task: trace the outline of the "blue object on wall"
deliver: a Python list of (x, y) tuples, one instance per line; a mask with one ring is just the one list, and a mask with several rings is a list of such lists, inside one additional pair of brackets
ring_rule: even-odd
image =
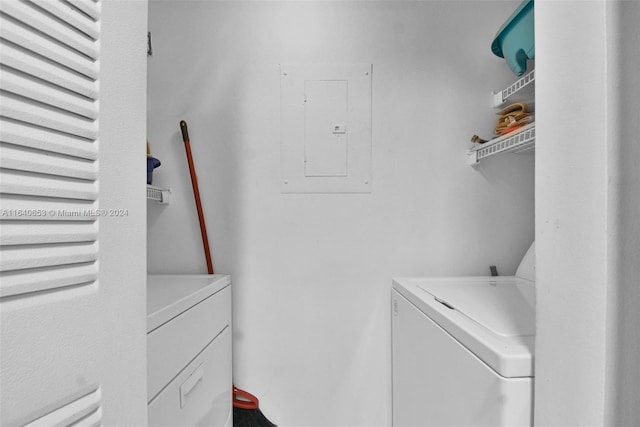
[(514, 73), (519, 76), (523, 74), (526, 70), (526, 63), (527, 59), (534, 59), (535, 55), (534, 26), (534, 0), (524, 0), (521, 4), (511, 16), (504, 24), (497, 33), (492, 43), (491, 48), (494, 54), (505, 59), (507, 63)]

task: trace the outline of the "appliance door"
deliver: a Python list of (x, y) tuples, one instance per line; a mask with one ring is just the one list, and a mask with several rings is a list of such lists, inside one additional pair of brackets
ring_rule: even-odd
[(188, 426), (215, 427), (230, 425), (232, 414), (232, 391), (231, 332), (230, 327), (226, 327), (201, 353), (178, 374), (148, 405), (149, 426), (188, 427)]
[(393, 289), (392, 294), (393, 417), (393, 427), (416, 426), (532, 426), (532, 415), (533, 377), (505, 378), (500, 376), (397, 292)]

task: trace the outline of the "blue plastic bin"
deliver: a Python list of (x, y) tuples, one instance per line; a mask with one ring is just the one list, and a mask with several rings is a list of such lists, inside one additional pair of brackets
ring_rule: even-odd
[(500, 29), (497, 33), (492, 43), (491, 48), (494, 54), (505, 59), (508, 65), (517, 76), (521, 76), (526, 70), (526, 63), (527, 59), (534, 59), (535, 53), (534, 30), (534, 0), (525, 0), (516, 10)]

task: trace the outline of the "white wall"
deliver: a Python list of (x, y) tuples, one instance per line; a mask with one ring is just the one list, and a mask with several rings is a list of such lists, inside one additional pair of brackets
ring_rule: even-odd
[(609, 1), (541, 1), (536, 3), (536, 107), (537, 120), (536, 163), (537, 316), (535, 425), (639, 425), (640, 376), (637, 366), (640, 343), (638, 305), (640, 298), (638, 287), (640, 248), (640, 227), (637, 222), (640, 206), (638, 118), (640, 83), (637, 75), (640, 3)]
[[(234, 289), (234, 382), (261, 397), (261, 409), (280, 426), (360, 426), (391, 425), (389, 285), (393, 276), (487, 275), (489, 265), (496, 264), (501, 274), (512, 274), (533, 238), (533, 156), (515, 155), (489, 160), (477, 170), (467, 166), (464, 152), (473, 133), (488, 137), (495, 120), (488, 93), (515, 79), (503, 61), (491, 55), (489, 46), (496, 31), (518, 2), (254, 2), (152, 1), (149, 8), (154, 54), (149, 60), (149, 99), (148, 132), (153, 152), (163, 163), (154, 175), (154, 183), (174, 188), (171, 206), (149, 205), (148, 263), (150, 272), (206, 272), (179, 124), (184, 118), (189, 124), (216, 272), (232, 274)], [(373, 193), (300, 195), (280, 193), (279, 63), (299, 62), (373, 63)]]
[(99, 221), (100, 269), (99, 277), (100, 293), (105, 311), (90, 320), (99, 319), (107, 324), (100, 323), (104, 357), (100, 361), (104, 377), (101, 382), (103, 425), (147, 425), (146, 399), (146, 269), (144, 264), (146, 256), (145, 234), (146, 222), (144, 171), (140, 166), (145, 156), (145, 113), (147, 102), (145, 94), (146, 77), (145, 40), (147, 13), (147, 2), (142, 0), (129, 1), (102, 1), (102, 24), (100, 82), (100, 154), (99, 165), (100, 209), (127, 209), (127, 216), (102, 217)]
[[(606, 176), (606, 93), (604, 21), (604, 2), (538, 2), (536, 6), (536, 109), (537, 123), (536, 158), (537, 162), (536, 181), (537, 310), (535, 418), (538, 425), (597, 425), (603, 422), (607, 279), (606, 264), (606, 183), (602, 178)], [(583, 43), (576, 43), (573, 31), (580, 33)], [(571, 27), (573, 32), (557, 30)]]
[(612, 94), (608, 100), (610, 110), (608, 131), (616, 143), (607, 160), (613, 171), (609, 185), (613, 189), (610, 201), (615, 213), (609, 217), (609, 224), (616, 243), (611, 249), (609, 264), (616, 286), (608, 300), (608, 322), (610, 326), (608, 374), (608, 401), (606, 407), (606, 417), (610, 425), (640, 426), (640, 371), (638, 367), (640, 351), (640, 285), (640, 225), (637, 220), (640, 216), (640, 122), (638, 115), (640, 108), (640, 43), (640, 2), (628, 1), (608, 2), (608, 26), (611, 30), (611, 37), (608, 41), (609, 56), (608, 72), (612, 77), (607, 84)]

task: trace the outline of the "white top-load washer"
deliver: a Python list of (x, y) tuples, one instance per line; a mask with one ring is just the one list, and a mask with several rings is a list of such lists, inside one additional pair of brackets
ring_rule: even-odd
[(515, 276), (426, 278), (397, 278), (393, 280), (392, 301), (393, 397), (393, 423), (394, 427), (409, 426), (531, 426), (533, 421), (534, 350), (535, 328), (535, 242), (528, 250), (520, 264)]

